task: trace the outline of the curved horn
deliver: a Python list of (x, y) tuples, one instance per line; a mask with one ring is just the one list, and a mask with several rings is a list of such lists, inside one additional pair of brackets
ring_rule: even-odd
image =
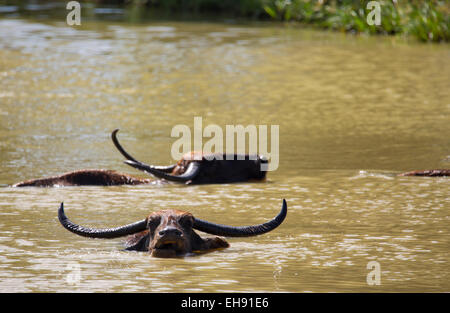
[(200, 164), (194, 161), (189, 164), (185, 172), (181, 175), (172, 175), (159, 170), (156, 168), (139, 162), (135, 162), (128, 159), (125, 163), (140, 170), (142, 170), (155, 176), (159, 178), (165, 179), (169, 181), (182, 182), (187, 182), (193, 179), (198, 175), (200, 168)]
[(75, 224), (68, 219), (64, 212), (64, 207), (62, 202), (58, 211), (58, 218), (63, 227), (72, 232), (78, 235), (87, 237), (96, 238), (115, 238), (124, 236), (136, 233), (145, 230), (147, 225), (147, 219), (142, 220), (138, 222), (115, 228), (101, 229), (88, 228)]
[(176, 165), (164, 166), (156, 166), (148, 165), (137, 160), (124, 150), (124, 149), (120, 144), (117, 139), (116, 135), (119, 130), (120, 129), (116, 129), (111, 133), (112, 140), (115, 146), (123, 156), (128, 160), (124, 163), (126, 163), (132, 166), (137, 168), (137, 167), (130, 164), (127, 161), (131, 161), (137, 164), (142, 167), (146, 167), (151, 168), (155, 170), (165, 172), (163, 173), (168, 173), (172, 172)]
[(195, 218), (193, 228), (208, 233), (221, 236), (232, 237), (243, 237), (254, 236), (266, 233), (274, 229), (280, 225), (286, 217), (287, 211), (287, 205), (285, 199), (283, 199), (282, 209), (276, 217), (269, 221), (265, 223), (257, 225), (250, 226), (236, 227), (213, 223)]

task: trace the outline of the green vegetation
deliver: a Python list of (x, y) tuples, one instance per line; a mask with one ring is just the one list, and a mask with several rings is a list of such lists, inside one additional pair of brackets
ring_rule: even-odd
[(380, 25), (368, 25), (367, 16), (374, 8), (366, 8), (369, 1), (341, 0), (328, 1), (288, 0), (266, 0), (264, 6), (265, 11), (274, 19), (288, 21), (296, 21), (329, 29), (372, 34), (400, 34), (413, 35), (420, 40), (437, 42), (444, 41), (450, 41), (450, 29), (449, 5), (448, 1), (409, 1), (381, 0), (377, 1), (380, 5)]

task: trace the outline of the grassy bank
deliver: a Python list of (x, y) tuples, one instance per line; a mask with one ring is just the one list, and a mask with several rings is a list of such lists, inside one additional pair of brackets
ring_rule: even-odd
[(448, 1), (398, 1), (386, 0), (372, 1), (379, 4), (379, 26), (369, 22), (374, 20), (373, 13), (376, 7), (366, 7), (370, 1), (338, 0), (330, 1), (279, 0), (266, 0), (264, 8), (268, 15), (275, 19), (289, 21), (293, 20), (302, 23), (316, 25), (323, 28), (360, 33), (393, 35), (400, 34), (412, 35), (422, 41), (430, 41), (437, 42), (450, 40), (449, 25), (450, 21)]

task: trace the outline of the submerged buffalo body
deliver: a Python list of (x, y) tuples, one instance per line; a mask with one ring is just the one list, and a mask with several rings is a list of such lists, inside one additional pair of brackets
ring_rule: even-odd
[(422, 176), (433, 177), (446, 176), (450, 176), (450, 169), (433, 169), (435, 170), (430, 170), (414, 171), (402, 173), (397, 176)]
[[(168, 166), (155, 166), (146, 164), (137, 160), (128, 153), (124, 149), (120, 144), (116, 136), (118, 129), (112, 132), (112, 140), (114, 144), (119, 151), (126, 159), (125, 163), (135, 168), (145, 172), (163, 180), (187, 184), (206, 184), (243, 182), (251, 180), (264, 180), (267, 172), (263, 170), (261, 165), (268, 162), (264, 157), (257, 155), (249, 155), (205, 154), (193, 152), (185, 154), (182, 159), (175, 164)], [(147, 184), (153, 182), (149, 179), (143, 179), (134, 177), (130, 175), (109, 170), (96, 170), (84, 169), (63, 174), (58, 176), (29, 180), (15, 184), (14, 187), (39, 186), (37, 187), (62, 186), (97, 185), (103, 186), (118, 185), (130, 185)]]
[(222, 237), (215, 237), (203, 238), (194, 231), (197, 230), (218, 236), (233, 237), (246, 237), (260, 235), (268, 232), (279, 226), (285, 218), (287, 213), (287, 205), (285, 200), (283, 199), (282, 209), (276, 217), (265, 223), (257, 225), (240, 227), (236, 227), (213, 223), (196, 218), (190, 213), (184, 211), (172, 210), (165, 210), (152, 213), (146, 218), (140, 221), (127, 225), (114, 228), (99, 229), (84, 227), (71, 222), (64, 213), (64, 207), (62, 202), (58, 212), (58, 217), (61, 224), (68, 230), (78, 235), (93, 238), (116, 238), (125, 236), (129, 236), (126, 250), (142, 251), (146, 251), (155, 257), (174, 257), (181, 256), (191, 253), (208, 252), (206, 251), (211, 250), (230, 247), (229, 245)]
[(28, 180), (12, 185), (15, 187), (41, 187), (64, 186), (98, 185), (104, 186), (123, 185), (133, 185), (146, 184), (150, 183), (150, 179), (142, 179), (130, 176), (126, 174), (117, 172), (116, 171), (106, 170), (85, 169), (66, 173), (61, 175), (39, 179)]

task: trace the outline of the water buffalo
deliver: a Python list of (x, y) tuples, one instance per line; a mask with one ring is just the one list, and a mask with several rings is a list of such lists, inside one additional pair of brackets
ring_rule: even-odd
[(114, 144), (121, 154), (127, 159), (125, 163), (137, 169), (141, 170), (161, 179), (188, 184), (232, 183), (253, 180), (264, 180), (267, 172), (261, 169), (261, 165), (268, 162), (265, 157), (258, 155), (242, 155), (236, 154), (232, 155), (226, 154), (204, 154), (200, 152), (191, 152), (184, 155), (182, 159), (175, 164), (167, 166), (156, 166), (146, 164), (137, 160), (124, 150), (118, 141), (116, 135), (119, 130), (117, 129), (112, 132), (112, 139)]
[(64, 212), (64, 207), (62, 202), (58, 211), (58, 217), (61, 224), (68, 230), (78, 235), (93, 238), (116, 238), (126, 236), (130, 236), (128, 240), (126, 250), (142, 251), (146, 251), (155, 257), (173, 257), (182, 256), (191, 253), (199, 253), (211, 250), (230, 247), (224, 239), (217, 237), (201, 238), (193, 229), (218, 236), (235, 237), (245, 237), (254, 236), (266, 233), (274, 229), (280, 225), (286, 217), (287, 211), (287, 205), (285, 200), (283, 199), (282, 209), (276, 217), (267, 222), (258, 225), (238, 227), (217, 224), (196, 218), (191, 213), (175, 210), (165, 210), (152, 213), (147, 218), (131, 224), (114, 228), (98, 229), (85, 227), (75, 224), (68, 219)]
[[(116, 135), (119, 130), (117, 129), (112, 132), (111, 138), (115, 146), (126, 159), (125, 163), (135, 168), (150, 174), (161, 180), (189, 184), (203, 184), (243, 182), (253, 180), (264, 180), (266, 176), (266, 171), (262, 170), (261, 165), (269, 162), (264, 157), (257, 155), (233, 155), (205, 154), (193, 152), (185, 154), (181, 160), (175, 164), (168, 166), (156, 166), (146, 164), (137, 160), (124, 150), (118, 141)], [(97, 185), (101, 186), (149, 184), (153, 180), (134, 177), (130, 175), (109, 170), (84, 169), (65, 173), (61, 175), (44, 178), (28, 180), (12, 185), (15, 187), (21, 187), (34, 186), (39, 187), (64, 186)]]
[(450, 176), (450, 169), (433, 169), (435, 170), (430, 170), (414, 171), (402, 173), (397, 176), (426, 176), (430, 177), (445, 176)]

